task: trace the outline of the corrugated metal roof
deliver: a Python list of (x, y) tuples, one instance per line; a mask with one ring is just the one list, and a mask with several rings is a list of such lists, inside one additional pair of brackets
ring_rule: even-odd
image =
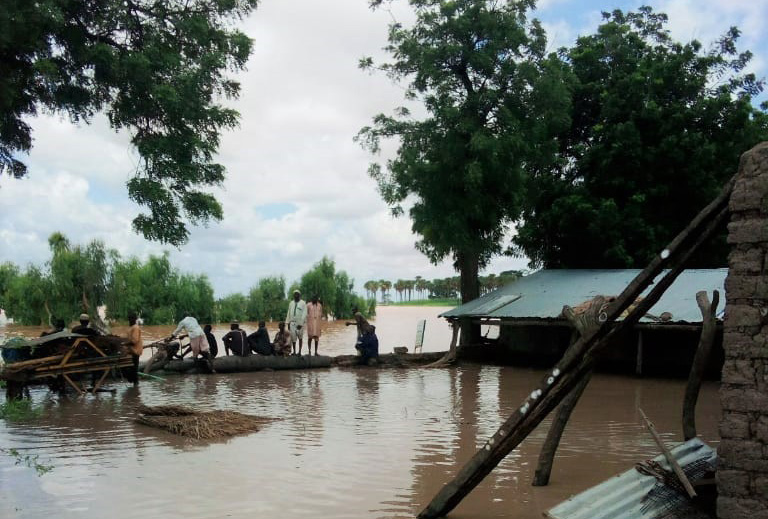
[[(662, 488), (659, 493), (659, 484), (655, 477), (641, 473), (633, 468), (623, 473), (568, 499), (546, 512), (546, 516), (555, 519), (652, 519), (670, 516), (670, 510), (678, 508), (686, 508), (687, 500), (677, 492), (664, 492), (668, 487)], [(672, 454), (691, 480), (697, 479), (691, 474), (692, 468), (705, 466), (713, 470), (716, 460), (716, 452), (697, 437), (670, 449)], [(660, 455), (653, 460), (669, 471), (669, 466), (664, 456)], [(690, 517), (690, 510), (686, 510), (685, 516)], [(660, 499), (658, 494), (662, 494), (665, 499)]]
[[(576, 269), (540, 270), (520, 279), (442, 314), (442, 317), (478, 316), (496, 318), (559, 318), (564, 304), (574, 307), (599, 295), (616, 296), (642, 271), (638, 269), (606, 270)], [(713, 290), (718, 290), (721, 294), (720, 310), (724, 307), (724, 283), (728, 268), (715, 269), (690, 269), (683, 271), (648, 313), (657, 316), (664, 312), (672, 313), (672, 321), (701, 322), (701, 314), (694, 297), (698, 291), (706, 290), (711, 300)], [(652, 285), (642, 294), (646, 295), (651, 289)]]

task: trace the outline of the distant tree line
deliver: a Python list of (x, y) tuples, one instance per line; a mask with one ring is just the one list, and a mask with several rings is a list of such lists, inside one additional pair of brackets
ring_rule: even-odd
[[(376, 299), (376, 294), (380, 291), (382, 301), (391, 301), (391, 290), (394, 289), (398, 302), (431, 299), (459, 299), (461, 294), (460, 289), (460, 277), (458, 276), (428, 280), (416, 275), (415, 279), (399, 279), (393, 283), (387, 280), (370, 280), (365, 282), (363, 286), (369, 298)], [(498, 275), (492, 273), (486, 276), (479, 276), (481, 295), (501, 287), (523, 276), (521, 271), (511, 270), (503, 272)]]
[(52, 257), (42, 266), (29, 265), (25, 270), (10, 262), (0, 264), (0, 307), (18, 323), (28, 325), (48, 325), (61, 318), (68, 326), (83, 311), (97, 319), (97, 307), (106, 306), (106, 319), (113, 321), (125, 321), (129, 312), (136, 311), (146, 324), (173, 324), (189, 313), (205, 323), (237, 320), (282, 320), (285, 316), (289, 293), (298, 288), (306, 299), (316, 294), (323, 302), (328, 315), (338, 318), (349, 318), (356, 306), (366, 317), (375, 313), (375, 301), (368, 301), (353, 292), (354, 282), (344, 271), (337, 271), (332, 260), (324, 258), (286, 290), (286, 281), (281, 275), (262, 278), (245, 294), (231, 294), (216, 301), (212, 285), (206, 275), (195, 275), (181, 272), (171, 264), (167, 253), (157, 256), (151, 255), (145, 262), (135, 257), (122, 258), (117, 251), (106, 248), (101, 241), (93, 241), (86, 245), (73, 245), (62, 233), (55, 233), (48, 239)]

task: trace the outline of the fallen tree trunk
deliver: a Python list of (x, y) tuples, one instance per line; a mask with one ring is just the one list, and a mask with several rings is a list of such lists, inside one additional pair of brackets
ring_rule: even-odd
[[(216, 357), (213, 361), (214, 369), (220, 373), (226, 373), (255, 371), (267, 369), (277, 370), (292, 369), (323, 368), (331, 367), (331, 356), (304, 356), (294, 355), (286, 357), (269, 355), (255, 355), (243, 356), (229, 355), (231, 356)], [(163, 370), (183, 373), (198, 369), (198, 362), (188, 358), (181, 360), (172, 360), (163, 366)]]

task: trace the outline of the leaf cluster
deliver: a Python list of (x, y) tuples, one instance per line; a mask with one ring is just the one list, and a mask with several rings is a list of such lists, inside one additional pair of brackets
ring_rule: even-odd
[[(579, 38), (574, 47), (559, 51), (573, 75), (571, 124), (559, 137), (557, 168), (535, 171), (529, 178), (528, 199), (514, 243), (531, 261), (532, 266), (554, 268), (638, 268), (644, 266), (717, 194), (724, 183), (735, 173), (739, 155), (768, 136), (768, 119), (765, 112), (753, 106), (751, 97), (762, 91), (763, 82), (743, 71), (752, 54), (737, 52), (738, 29), (732, 27), (707, 51), (697, 40), (684, 44), (674, 41), (666, 30), (667, 16), (644, 6), (636, 12), (604, 12), (604, 21), (595, 34)], [(727, 247), (724, 239), (718, 239), (692, 262), (693, 267), (713, 267), (726, 265)]]
[(88, 121), (96, 112), (105, 111), (113, 128), (127, 129), (142, 161), (128, 185), (129, 197), (150, 211), (135, 218), (133, 228), (148, 238), (176, 245), (186, 242), (188, 234), (183, 218), (196, 224), (223, 217), (221, 206), (205, 188), (218, 185), (224, 180), (224, 167), (213, 162), (221, 130), (236, 126), (238, 113), (221, 105), (219, 99), (237, 97), (240, 85), (223, 74), (243, 68), (251, 51), (251, 39), (231, 26), (232, 22), (248, 14), (257, 4), (257, 0), (87, 0), (75, 2), (67, 0), (42, 0), (38, 2), (11, 0), (0, 9), (0, 170), (20, 179), (27, 174), (27, 166), (16, 157), (19, 152), (28, 152), (32, 146), (31, 128), (24, 120), (42, 110), (67, 114), (74, 121)]

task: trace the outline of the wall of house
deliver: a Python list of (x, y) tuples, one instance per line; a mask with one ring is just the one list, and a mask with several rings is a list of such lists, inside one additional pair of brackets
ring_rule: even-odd
[(762, 143), (742, 156), (735, 186), (730, 201), (731, 219), (728, 228), (728, 240), (732, 248), (729, 260), (729, 272), (726, 282), (726, 309), (724, 321), (724, 342), (725, 359), (722, 372), (721, 401), (723, 413), (720, 426), (721, 442), (718, 448), (719, 462), (717, 475), (718, 497), (717, 514), (720, 519), (768, 519), (768, 220), (768, 143)]
[[(680, 329), (671, 325), (665, 328), (634, 330), (628, 332), (613, 345), (602, 351), (597, 360), (596, 369), (601, 372), (617, 373), (635, 375), (637, 367), (639, 335), (642, 334), (642, 350), (641, 375), (648, 376), (676, 377), (687, 378), (698, 345), (700, 330)], [(548, 325), (505, 325), (501, 327), (498, 340), (461, 348), (461, 360), (541, 368), (549, 368), (559, 361), (570, 343), (572, 330), (567, 324), (554, 324)], [(708, 379), (718, 379), (723, 364), (722, 329), (718, 328), (712, 353), (705, 374)]]

